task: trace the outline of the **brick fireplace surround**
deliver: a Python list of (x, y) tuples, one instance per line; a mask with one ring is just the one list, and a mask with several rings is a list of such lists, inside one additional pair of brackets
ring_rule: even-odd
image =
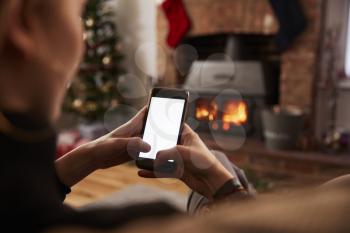
[[(319, 46), (321, 42), (322, 0), (300, 0), (308, 20), (308, 28), (295, 42), (288, 51), (282, 54), (281, 60), (280, 105), (285, 106), (294, 105), (311, 112), (314, 105), (314, 88), (316, 83), (319, 52)], [(197, 36), (217, 34), (222, 33), (275, 35), (279, 26), (268, 0), (184, 0), (185, 5), (192, 22), (192, 28), (188, 36)], [(241, 166), (251, 168), (259, 172), (298, 177), (305, 181), (305, 177), (321, 182), (337, 175), (347, 173), (350, 166), (350, 159), (345, 156), (333, 157), (311, 152), (276, 152), (265, 149), (261, 142), (248, 142), (239, 150), (231, 153), (226, 151), (235, 162)], [(165, 72), (161, 84), (168, 86), (178, 85), (176, 69), (173, 60), (173, 51), (166, 46), (165, 40), (168, 28), (168, 24), (160, 8), (158, 14), (158, 42), (166, 51), (166, 62), (163, 57), (159, 57), (159, 65), (166, 65)], [(205, 135), (200, 136), (213, 148), (219, 149)]]
[[(185, 5), (192, 22), (192, 28), (188, 36), (195, 36), (208, 35), (222, 33), (249, 34), (275, 35), (279, 27), (268, 0), (184, 0)], [(297, 40), (288, 51), (282, 55), (281, 74), (281, 84), (280, 88), (281, 96), (281, 105), (285, 106), (290, 105), (298, 106), (306, 110), (310, 110), (313, 103), (313, 91), (317, 68), (318, 47), (320, 40), (321, 0), (300, 0), (303, 6), (306, 15), (308, 19), (308, 28)], [(176, 85), (176, 73), (172, 55), (173, 51), (166, 46), (165, 41), (168, 29), (168, 25), (162, 12), (159, 9), (158, 18), (158, 40), (162, 47), (167, 48), (167, 65), (163, 82), (164, 85)], [(158, 64), (165, 64), (163, 60)]]

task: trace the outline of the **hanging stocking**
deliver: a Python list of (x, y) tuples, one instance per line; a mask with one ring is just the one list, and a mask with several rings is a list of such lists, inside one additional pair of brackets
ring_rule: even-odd
[(289, 48), (296, 38), (306, 29), (307, 25), (307, 20), (300, 3), (298, 0), (269, 0), (280, 24), (280, 29), (277, 35), (277, 44), (281, 52), (282, 52)]
[(185, 35), (189, 30), (191, 26), (191, 23), (182, 0), (165, 0), (165, 2), (161, 5), (169, 24), (169, 31), (167, 39), (167, 43), (170, 47), (175, 48), (181, 41)]

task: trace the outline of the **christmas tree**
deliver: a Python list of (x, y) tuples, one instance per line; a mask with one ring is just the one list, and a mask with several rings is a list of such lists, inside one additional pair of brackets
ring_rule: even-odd
[(123, 57), (120, 51), (120, 38), (118, 37), (117, 30), (115, 23), (115, 15), (113, 10), (110, 6), (110, 0), (89, 0), (83, 17), (83, 21), (85, 29), (84, 38), (86, 49), (86, 53), (80, 67), (78, 76), (72, 84), (68, 92), (67, 98), (65, 102), (65, 110), (79, 114), (82, 118), (90, 122), (100, 120), (108, 109), (118, 106), (123, 100), (118, 91), (117, 84), (118, 79), (124, 72), (121, 65)]

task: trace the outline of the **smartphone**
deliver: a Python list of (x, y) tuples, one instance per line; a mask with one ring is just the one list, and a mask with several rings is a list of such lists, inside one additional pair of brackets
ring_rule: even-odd
[[(146, 142), (151, 145), (151, 151), (147, 153), (140, 153), (136, 160), (136, 164), (139, 168), (149, 170), (154, 170), (154, 162), (159, 151), (170, 149), (174, 147), (180, 143), (183, 126), (186, 117), (189, 97), (189, 92), (185, 90), (164, 88), (154, 88), (151, 94), (147, 111), (144, 121), (144, 125), (142, 131), (142, 139)], [(176, 165), (174, 161), (168, 161), (167, 164), (162, 165), (162, 167), (156, 169), (165, 172), (176, 169)]]

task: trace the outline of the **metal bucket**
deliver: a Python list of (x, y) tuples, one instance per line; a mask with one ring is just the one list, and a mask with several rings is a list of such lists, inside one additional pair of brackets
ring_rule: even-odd
[(297, 149), (297, 145), (303, 130), (304, 122), (304, 115), (301, 110), (291, 109), (285, 109), (275, 108), (273, 109), (267, 109), (262, 112), (262, 118), (264, 131), (265, 143), (267, 148), (277, 150), (293, 150)]

